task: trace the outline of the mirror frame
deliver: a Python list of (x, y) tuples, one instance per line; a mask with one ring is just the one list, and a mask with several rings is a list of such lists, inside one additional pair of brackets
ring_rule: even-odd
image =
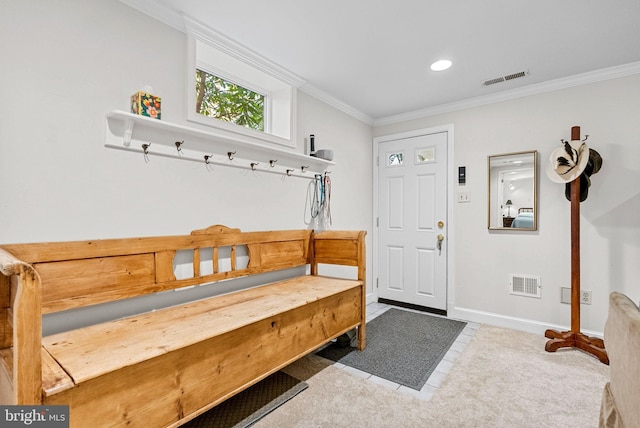
[[(529, 151), (524, 151), (500, 154), (489, 155), (487, 159), (487, 170), (488, 176), (487, 180), (488, 186), (487, 192), (488, 196), (487, 225), (489, 230), (516, 231), (538, 231), (538, 179), (538, 153), (535, 149)], [(491, 191), (492, 187), (491, 178), (491, 164), (492, 159), (514, 156), (522, 156), (525, 155), (533, 155), (533, 210), (534, 216), (533, 223), (533, 227), (529, 228), (513, 227), (497, 227), (491, 225), (491, 216), (498, 208), (492, 205), (492, 196)]]

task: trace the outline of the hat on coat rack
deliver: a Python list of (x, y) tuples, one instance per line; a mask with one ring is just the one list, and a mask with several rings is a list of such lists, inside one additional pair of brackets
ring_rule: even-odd
[(546, 172), (550, 180), (559, 183), (565, 183), (565, 197), (570, 201), (570, 183), (580, 176), (580, 202), (586, 200), (591, 182), (590, 176), (598, 172), (602, 165), (602, 159), (599, 153), (593, 149), (588, 148), (584, 141), (576, 140), (569, 142), (562, 140), (563, 146), (554, 150), (551, 155), (549, 165), (548, 163)]
[(550, 161), (547, 167), (547, 174), (550, 179), (557, 183), (570, 183), (581, 175), (587, 166), (589, 156), (588, 155), (589, 149), (584, 141), (574, 140), (570, 142), (562, 140), (563, 145), (552, 152), (550, 157)]

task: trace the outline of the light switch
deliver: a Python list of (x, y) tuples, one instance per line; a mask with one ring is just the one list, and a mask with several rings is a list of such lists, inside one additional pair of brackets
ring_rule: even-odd
[(457, 197), (458, 203), (470, 202), (470, 192), (468, 191), (460, 191), (457, 193)]

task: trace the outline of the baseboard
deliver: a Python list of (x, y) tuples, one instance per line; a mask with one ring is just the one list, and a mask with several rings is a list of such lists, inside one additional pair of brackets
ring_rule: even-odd
[[(448, 313), (449, 318), (452, 318), (475, 323), (485, 324), (543, 335), (546, 330), (549, 329), (560, 331), (568, 331), (571, 327), (561, 325), (551, 324), (529, 319), (509, 316), (466, 308), (460, 307), (450, 306)], [(604, 333), (595, 331), (583, 330), (581, 332), (588, 336), (602, 338)]]

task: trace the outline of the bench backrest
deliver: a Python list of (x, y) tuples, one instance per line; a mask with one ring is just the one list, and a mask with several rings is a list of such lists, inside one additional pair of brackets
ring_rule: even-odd
[[(8, 375), (0, 378), (0, 396), (11, 397), (14, 403), (38, 403), (42, 398), (42, 356), (41, 351), (42, 314), (46, 314), (196, 285), (212, 283), (216, 281), (308, 265), (311, 275), (318, 274), (318, 264), (337, 264), (357, 267), (358, 277), (364, 288), (366, 279), (364, 231), (330, 231), (315, 233), (309, 230), (246, 232), (221, 226), (213, 226), (206, 229), (194, 231), (190, 235), (65, 242), (0, 245), (0, 362)], [(178, 276), (176, 266), (184, 267), (184, 254), (190, 265), (186, 276), (183, 269)], [(224, 267), (221, 261), (221, 253), (226, 253)], [(9, 384), (14, 386), (9, 392)]]
[[(3, 249), (22, 261), (32, 265), (40, 276), (42, 287), (42, 313), (45, 314), (201, 284), (311, 264), (313, 274), (317, 273), (316, 263), (327, 263), (357, 266), (363, 262), (359, 253), (357, 232), (330, 232), (315, 234), (310, 230), (294, 230), (259, 232), (246, 232), (217, 225), (205, 229), (193, 231), (191, 235), (64, 242), (2, 245)], [(185, 255), (191, 265), (187, 276), (175, 277), (176, 254)], [(344, 240), (351, 234), (353, 242), (346, 246)], [(223, 252), (226, 266), (221, 266)], [(340, 239), (340, 245), (336, 245), (336, 238)], [(239, 258), (238, 253), (247, 254)]]

